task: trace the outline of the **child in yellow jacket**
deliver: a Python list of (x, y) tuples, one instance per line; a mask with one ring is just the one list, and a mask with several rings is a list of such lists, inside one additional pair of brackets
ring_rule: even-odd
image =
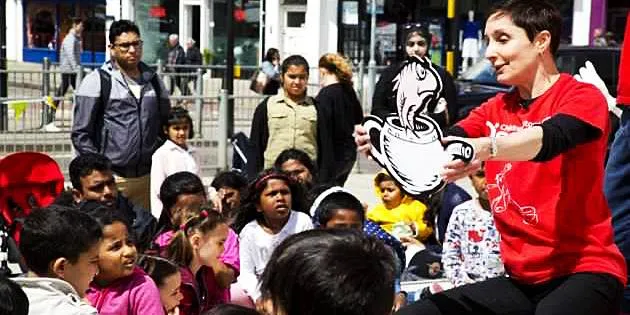
[(422, 203), (406, 195), (397, 184), (394, 179), (384, 172), (380, 172), (375, 176), (374, 181), (375, 191), (377, 195), (383, 203), (376, 206), (367, 212), (367, 219), (374, 221), (389, 233), (399, 238), (403, 236), (413, 236), (423, 243), (433, 232), (432, 228), (426, 224), (424, 218), (427, 207)]

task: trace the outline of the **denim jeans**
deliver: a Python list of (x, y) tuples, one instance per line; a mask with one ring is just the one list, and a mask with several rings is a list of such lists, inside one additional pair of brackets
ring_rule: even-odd
[[(609, 206), (611, 210), (615, 241), (617, 245), (628, 262), (630, 262), (630, 109), (623, 109), (619, 130), (616, 132), (614, 140), (610, 148), (608, 162), (607, 161), (604, 183), (604, 190)], [(626, 286), (622, 302), (622, 312), (630, 312), (630, 286)]]

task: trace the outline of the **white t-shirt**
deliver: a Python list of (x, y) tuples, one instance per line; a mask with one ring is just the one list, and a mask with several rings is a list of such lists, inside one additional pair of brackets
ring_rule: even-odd
[(131, 92), (135, 97), (138, 101), (141, 97), (141, 90), (142, 92), (143, 85), (139, 83), (134, 79), (126, 75), (122, 75), (127, 83), (128, 87)]
[(168, 140), (153, 153), (152, 160), (150, 182), (150, 187), (151, 193), (150, 197), (151, 203), (151, 212), (158, 220), (162, 210), (162, 204), (159, 198), (159, 194), (162, 183), (168, 176), (181, 171), (187, 171), (199, 176), (200, 174), (200, 161), (196, 149), (189, 144), (186, 150), (170, 140)]
[(276, 234), (270, 234), (263, 229), (257, 221), (253, 221), (247, 224), (242, 230), (239, 236), (240, 240), (240, 275), (238, 279), (239, 284), (246, 290), (248, 295), (255, 301), (260, 295), (258, 284), (260, 278), (273, 251), (284, 239), (293, 234), (312, 229), (313, 227), (310, 217), (302, 212), (291, 211), (289, 219), (280, 232)]

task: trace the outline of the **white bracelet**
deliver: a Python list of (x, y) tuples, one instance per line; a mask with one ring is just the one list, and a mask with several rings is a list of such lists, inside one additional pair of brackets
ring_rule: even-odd
[(498, 150), (496, 135), (496, 130), (495, 126), (491, 123), (487, 121), (486, 124), (489, 127), (490, 131), (490, 136), (489, 136), (491, 141), (490, 156), (491, 158), (495, 158), (497, 156)]

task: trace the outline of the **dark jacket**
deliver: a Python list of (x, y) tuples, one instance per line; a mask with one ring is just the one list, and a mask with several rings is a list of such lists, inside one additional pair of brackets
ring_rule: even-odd
[[(189, 65), (202, 65), (202, 56), (198, 47), (192, 46), (192, 47), (187, 49), (186, 52), (186, 64)], [(186, 69), (191, 72), (196, 72), (196, 69), (190, 68)]]
[[(393, 80), (398, 74), (400, 70), (405, 64), (406, 60), (400, 63), (392, 65), (384, 70), (379, 79), (375, 87), (375, 91), (372, 100), (372, 107), (371, 114), (380, 117), (382, 120), (387, 115), (391, 113), (397, 113), (396, 95), (393, 90), (394, 85)], [(457, 103), (457, 93), (452, 76), (442, 68), (434, 64), (432, 64), (437, 71), (442, 81), (443, 85), (441, 96), (444, 97), (447, 103), (447, 111), (449, 117), (456, 117)], [(432, 118), (442, 127), (443, 131), (450, 125), (447, 116), (443, 113), (436, 114), (431, 113), (427, 114)]]
[(91, 153), (99, 153), (104, 155), (112, 161), (112, 169), (115, 174), (124, 177), (140, 177), (150, 173), (152, 153), (163, 143), (160, 139), (162, 124), (166, 121), (170, 107), (168, 91), (159, 79), (162, 96), (156, 98), (156, 93), (151, 83), (151, 79), (157, 74), (145, 64), (140, 62), (142, 90), (140, 99), (136, 99), (129, 89), (126, 81), (123, 77), (122, 73), (108, 61), (102, 68), (111, 75), (111, 91), (108, 104), (103, 104), (100, 94), (101, 86), (100, 72), (94, 71), (85, 77), (75, 94), (76, 102), (71, 137), (72, 142), (78, 154)]
[(116, 204), (117, 209), (126, 215), (129, 222), (134, 233), (136, 246), (139, 252), (143, 252), (150, 247), (156, 231), (157, 221), (153, 216), (150, 211), (134, 204), (120, 193), (119, 192)]
[[(264, 153), (266, 149), (269, 137), (269, 131), (267, 121), (267, 102), (270, 97), (267, 97), (257, 106), (254, 115), (251, 128), (248, 154), (247, 175), (250, 180), (254, 179), (259, 172), (263, 170), (264, 162)], [(325, 119), (321, 114), (316, 99), (315, 104), (317, 111), (317, 161), (314, 161), (318, 168), (319, 173), (323, 173), (328, 174), (332, 172), (328, 169), (333, 166), (324, 164), (321, 161), (331, 161), (335, 159), (330, 155), (333, 151), (321, 149), (331, 147), (331, 137), (321, 137), (328, 132), (322, 128), (330, 128), (324, 123)]]
[(328, 160), (323, 160), (318, 164), (331, 166), (320, 169), (318, 176), (318, 182), (324, 184), (331, 184), (343, 186), (351, 171), (357, 156), (356, 146), (353, 135), (354, 129), (354, 125), (361, 124), (363, 117), (363, 110), (356, 94), (356, 93), (350, 84), (336, 83), (322, 88), (316, 98), (316, 104), (318, 111), (318, 117), (322, 118), (319, 136), (322, 139), (331, 139), (326, 141), (320, 141), (322, 146), (321, 150), (327, 152), (331, 152), (331, 154), (327, 154), (321, 157)]

